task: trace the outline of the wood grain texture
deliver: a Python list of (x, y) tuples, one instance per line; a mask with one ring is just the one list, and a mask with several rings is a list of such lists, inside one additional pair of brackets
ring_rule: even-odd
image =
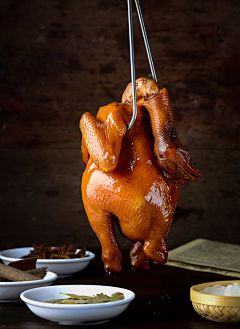
[[(84, 169), (80, 149), (81, 137), (78, 127), (79, 118), (87, 110), (96, 115), (99, 107), (114, 101), (120, 101), (122, 93), (130, 80), (127, 15), (126, 1), (108, 0), (71, 1), (59, 0), (22, 0), (2, 0), (0, 4), (0, 120), (0, 216), (1, 220), (0, 249), (45, 242), (52, 244), (74, 243), (89, 248), (100, 245), (89, 224), (81, 201), (80, 184)], [(181, 0), (160, 1), (156, 0), (142, 1), (141, 5), (159, 83), (168, 89), (180, 139), (189, 148), (193, 163), (203, 176), (201, 180), (181, 187), (179, 203), (168, 238), (168, 246), (172, 248), (198, 237), (214, 239), (227, 242), (240, 243), (238, 231), (239, 223), (240, 142), (239, 137), (240, 120), (239, 103), (240, 62), (240, 2), (236, 0), (204, 0), (200, 2)], [(134, 30), (136, 77), (150, 77), (150, 71), (136, 14), (134, 9)], [(122, 247), (129, 247), (129, 243), (119, 237)]]

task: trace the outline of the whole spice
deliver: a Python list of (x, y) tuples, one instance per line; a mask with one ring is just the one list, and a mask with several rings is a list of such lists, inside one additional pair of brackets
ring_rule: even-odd
[(64, 245), (60, 247), (50, 247), (46, 246), (46, 243), (44, 243), (38, 247), (36, 244), (33, 244), (34, 251), (33, 249), (28, 255), (23, 256), (24, 259), (29, 258), (35, 257), (38, 259), (70, 259), (87, 257), (90, 255), (86, 255), (86, 247), (77, 252), (77, 247), (73, 245)]
[(18, 269), (23, 271), (27, 270), (31, 270), (36, 268), (36, 263), (37, 259), (36, 257), (32, 257), (32, 258), (25, 259), (12, 262), (11, 262), (7, 265)]
[(39, 268), (28, 270), (26, 272), (33, 275), (38, 277), (42, 279), (45, 276), (47, 267), (42, 267), (40, 268)]
[(29, 281), (40, 280), (40, 278), (34, 275), (30, 274), (25, 271), (20, 270), (10, 266), (6, 265), (0, 263), (0, 277), (8, 280), (16, 282), (21, 281)]

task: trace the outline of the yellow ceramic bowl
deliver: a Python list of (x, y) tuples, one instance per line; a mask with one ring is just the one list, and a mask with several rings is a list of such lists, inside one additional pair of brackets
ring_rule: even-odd
[(235, 323), (240, 322), (240, 296), (236, 297), (230, 296), (220, 296), (202, 293), (198, 292), (203, 290), (207, 287), (213, 286), (214, 285), (219, 284), (223, 286), (231, 285), (235, 282), (239, 282), (237, 283), (240, 284), (240, 280), (234, 280), (230, 281), (221, 281), (209, 282), (196, 285), (190, 288), (190, 298), (192, 302), (193, 307), (198, 314), (207, 319), (212, 321), (224, 323)]

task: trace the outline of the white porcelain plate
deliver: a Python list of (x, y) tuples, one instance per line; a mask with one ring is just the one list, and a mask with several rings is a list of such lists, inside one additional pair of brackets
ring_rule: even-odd
[[(95, 254), (89, 251), (86, 251), (86, 255), (88, 255), (88, 257), (72, 259), (38, 259), (36, 265), (37, 268), (42, 267), (47, 267), (47, 270), (53, 272), (57, 274), (59, 278), (70, 276), (78, 272), (83, 270), (90, 262), (95, 256)], [(21, 257), (26, 255), (30, 253), (30, 252), (34, 248), (27, 247), (23, 248), (18, 248), (6, 250), (0, 252), (0, 257), (5, 265), (6, 265), (10, 262), (16, 261), (21, 259)], [(80, 250), (80, 249), (76, 251), (78, 252)]]
[(57, 278), (58, 276), (54, 273), (48, 271), (43, 279), (39, 280), (32, 281), (12, 282), (0, 282), (0, 301), (1, 303), (10, 302), (16, 302), (21, 301), (20, 296), (21, 293), (26, 290), (33, 288), (44, 286), (48, 286), (52, 284)]
[[(117, 287), (94, 285), (64, 285), (60, 286), (54, 286), (31, 289), (22, 293), (20, 297), (27, 305), (33, 313), (42, 318), (55, 322), (57, 322), (62, 325), (73, 325), (96, 324), (102, 323), (122, 313), (128, 306), (131, 301), (135, 298), (135, 294), (129, 290)], [(99, 293), (103, 293), (110, 296), (114, 293), (119, 292), (124, 294), (124, 299), (115, 302), (111, 302), (94, 304), (59, 304), (45, 303), (44, 301), (61, 298), (69, 298), (69, 296), (60, 294), (60, 292), (65, 293), (71, 293), (79, 295), (94, 296)]]

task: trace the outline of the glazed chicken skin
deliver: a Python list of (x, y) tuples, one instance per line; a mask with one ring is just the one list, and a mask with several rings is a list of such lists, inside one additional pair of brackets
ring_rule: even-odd
[(83, 115), (80, 121), (80, 127), (82, 134), (82, 154), (86, 167), (82, 179), (82, 196), (84, 205), (90, 224), (100, 241), (102, 248), (102, 257), (106, 273), (122, 272), (122, 253), (115, 234), (115, 223), (120, 229), (123, 235), (134, 243), (129, 256), (133, 270), (146, 270), (150, 268), (152, 260), (162, 265), (167, 261), (168, 250), (166, 238), (174, 216), (179, 194), (177, 185), (200, 179), (201, 175), (193, 166), (187, 148), (182, 145), (177, 135), (174, 118), (171, 109), (168, 93), (165, 88), (161, 89), (155, 81), (144, 78), (136, 79), (137, 103), (137, 118), (132, 128), (127, 132), (127, 128), (133, 114), (132, 99), (132, 86), (130, 82), (122, 96), (122, 103), (115, 102), (100, 108), (96, 118), (88, 112)]

